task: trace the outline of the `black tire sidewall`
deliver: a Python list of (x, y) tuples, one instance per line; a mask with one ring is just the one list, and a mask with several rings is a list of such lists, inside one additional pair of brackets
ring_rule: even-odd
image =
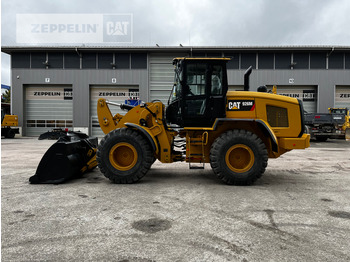
[[(105, 137), (105, 141), (101, 142), (98, 151), (98, 158), (99, 166), (102, 172), (107, 177), (115, 182), (120, 182), (116, 180), (122, 180), (124, 179), (126, 183), (134, 182), (138, 180), (146, 173), (150, 166), (147, 156), (150, 152), (150, 148), (148, 144), (144, 139), (137, 131), (125, 128), (121, 128), (113, 131)], [(109, 154), (111, 150), (116, 144), (125, 142), (129, 144), (134, 147), (137, 153), (137, 161), (135, 165), (130, 169), (124, 171), (116, 169), (112, 164), (109, 159)]]
[[(227, 141), (222, 148), (221, 152), (222, 156), (220, 159), (221, 163), (222, 161), (222, 165), (226, 170), (226, 172), (230, 173), (232, 172), (236, 178), (244, 178), (252, 173), (256, 173), (259, 169), (258, 168), (260, 161), (261, 163), (261, 158), (257, 153), (259, 150), (255, 143), (251, 143), (253, 142), (248, 139), (244, 139), (246, 138), (238, 137), (240, 138), (235, 138), (229, 141)], [(241, 144), (246, 146), (250, 148), (252, 151), (254, 155), (254, 161), (253, 165), (248, 171), (241, 173), (237, 173), (231, 170), (228, 166), (226, 162), (226, 153), (232, 146), (240, 144)]]
[[(216, 143), (217, 143), (211, 151), (211, 154), (217, 154), (217, 155), (213, 164), (211, 159), (212, 167), (215, 173), (223, 180), (228, 184), (249, 184), (253, 183), (256, 179), (260, 177), (265, 170), (267, 163), (267, 152), (265, 147), (260, 139), (255, 135), (248, 131), (234, 130), (235, 131), (230, 131), (222, 135)], [(239, 144), (245, 145), (250, 148), (254, 155), (254, 162), (252, 167), (248, 171), (241, 173), (235, 172), (230, 169), (226, 162), (226, 154), (229, 149), (233, 146)]]
[(7, 134), (8, 138), (14, 138), (15, 136), (15, 132), (11, 129), (10, 128)]

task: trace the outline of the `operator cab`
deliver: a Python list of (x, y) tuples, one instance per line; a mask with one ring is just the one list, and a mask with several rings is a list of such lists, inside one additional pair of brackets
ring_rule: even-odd
[(174, 85), (168, 101), (168, 106), (166, 112), (166, 119), (168, 124), (180, 127), (211, 127), (216, 118), (220, 118), (225, 117), (226, 105), (226, 95), (228, 87), (227, 83), (226, 64), (229, 58), (176, 58), (172, 61), (175, 66), (175, 76)]

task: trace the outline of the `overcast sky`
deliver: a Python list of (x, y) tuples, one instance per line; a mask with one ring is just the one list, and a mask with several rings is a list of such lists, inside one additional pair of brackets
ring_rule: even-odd
[[(9, 46), (26, 45), (26, 43), (18, 43), (16, 36), (16, 15), (29, 14), (121, 14), (125, 13), (132, 14), (132, 20), (133, 36), (131, 44), (114, 44), (112, 45), (133, 46), (177, 46), (181, 44), (187, 46), (260, 46), (303, 45), (321, 45), (350, 46), (350, 0), (344, 0), (189, 0), (97, 0), (1, 0), (1, 34), (2, 46)], [(10, 85), (9, 68), (9, 57), (2, 53), (2, 76), (1, 83)], [(29, 45), (44, 45), (35, 43), (35, 39), (31, 39)]]

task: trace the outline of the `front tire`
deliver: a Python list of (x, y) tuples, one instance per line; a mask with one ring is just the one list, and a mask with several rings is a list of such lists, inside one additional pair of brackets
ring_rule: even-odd
[(218, 137), (213, 144), (210, 153), (210, 164), (215, 174), (226, 183), (230, 185), (250, 185), (263, 175), (267, 166), (268, 156), (266, 146), (258, 136), (246, 130), (231, 130)]
[(152, 164), (154, 156), (148, 141), (137, 131), (129, 128), (122, 128), (110, 132), (100, 143), (98, 147), (97, 156), (98, 165), (102, 173), (113, 182), (118, 184), (133, 183), (141, 179), (149, 170)]

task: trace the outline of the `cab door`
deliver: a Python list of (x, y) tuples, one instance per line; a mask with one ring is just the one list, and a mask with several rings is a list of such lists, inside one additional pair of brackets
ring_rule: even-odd
[(225, 111), (227, 87), (226, 61), (222, 61), (206, 59), (200, 60), (192, 59), (194, 60), (184, 60), (175, 67), (175, 79), (173, 89), (168, 102), (166, 113), (167, 124), (174, 124), (180, 127), (211, 127), (217, 118), (225, 117)]
[(226, 96), (228, 88), (227, 80), (226, 67), (226, 62), (219, 64), (214, 64), (210, 65), (210, 74), (209, 99), (208, 113), (207, 117), (208, 117), (210, 123), (213, 124), (216, 118), (224, 118), (226, 115)]
[(216, 118), (225, 117), (225, 108), (227, 87), (226, 62), (222, 62), (206, 60), (201, 62), (191, 61), (186, 64), (185, 73), (185, 85), (182, 87), (184, 100), (182, 112), (184, 124), (185, 127), (211, 127)]

